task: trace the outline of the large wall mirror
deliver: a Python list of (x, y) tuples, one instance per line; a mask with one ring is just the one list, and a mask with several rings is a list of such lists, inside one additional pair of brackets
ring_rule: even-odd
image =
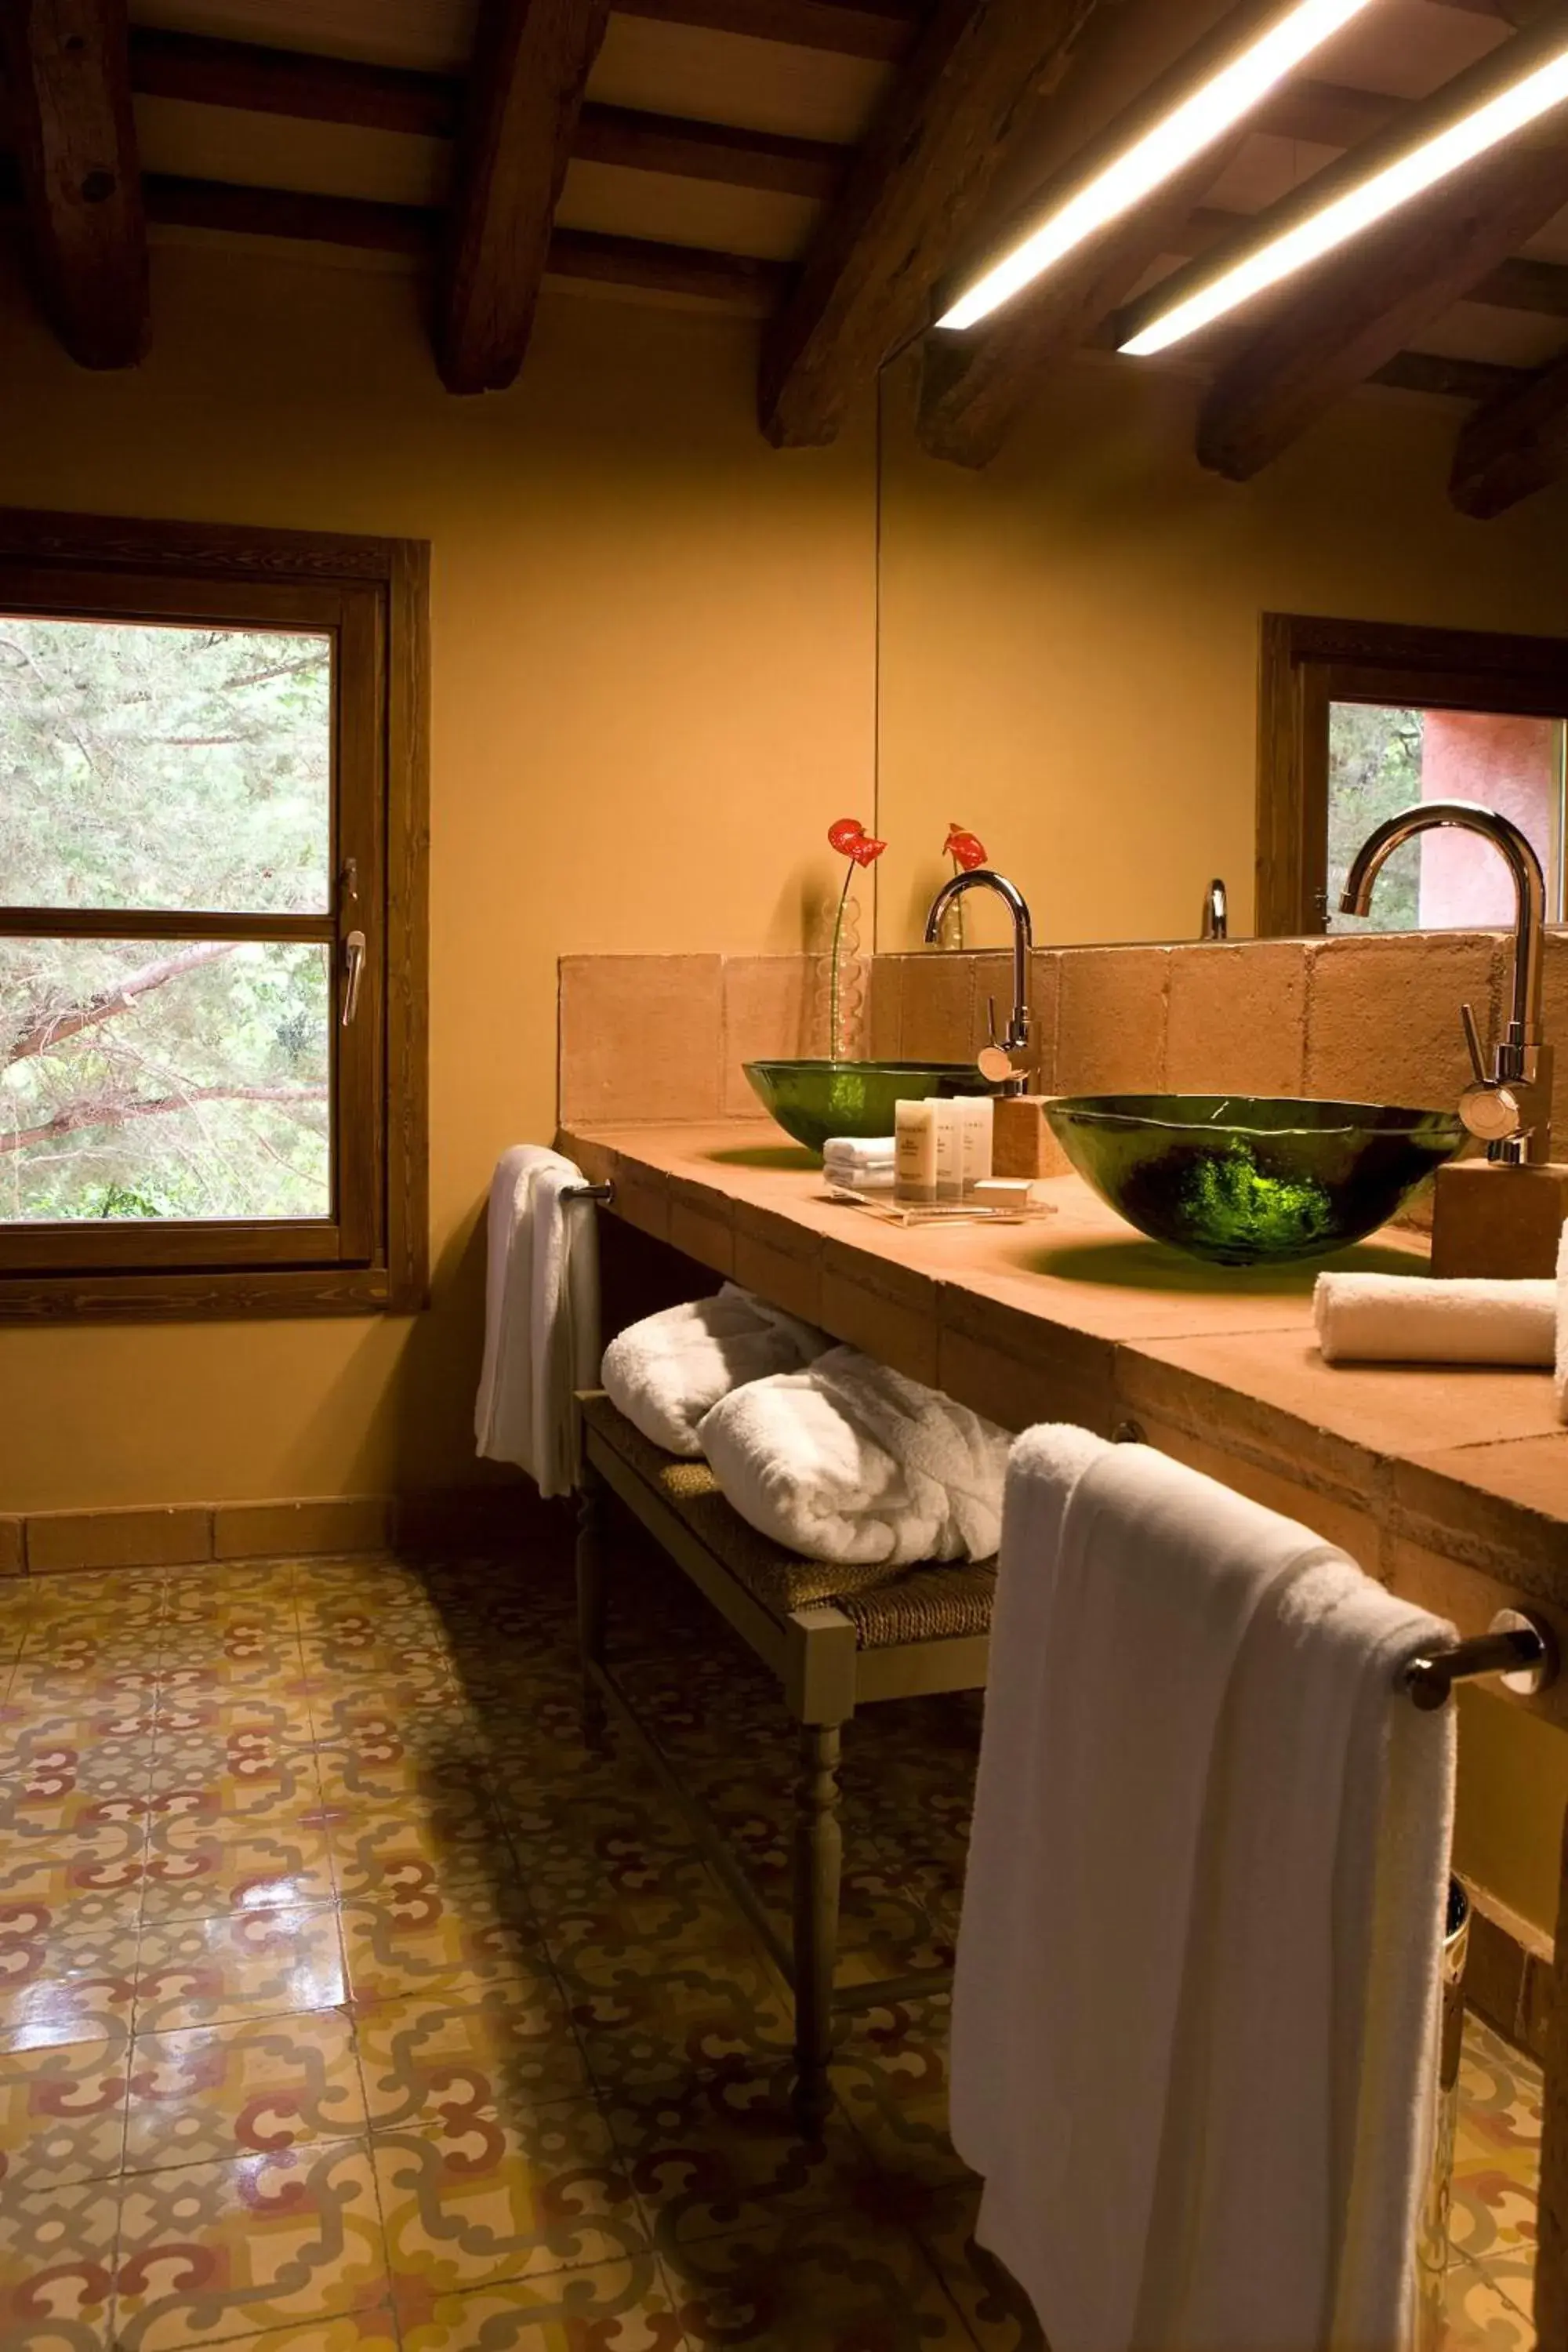
[[(953, 824), (974, 835), (1029, 898), (1042, 943), (1154, 941), (1199, 938), (1211, 879), (1226, 882), (1231, 937), (1504, 925), (1512, 919), (1507, 870), (1481, 841), (1452, 832), (1423, 835), (1389, 862), (1368, 923), (1337, 915), (1338, 889), (1353, 848), (1380, 818), (1422, 797), (1473, 798), (1514, 815), (1535, 843), (1547, 873), (1549, 919), (1564, 921), (1564, 761), (1568, 725), (1568, 572), (1540, 510), (1479, 526), (1447, 506), (1441, 467), (1453, 424), (1438, 404), (1364, 403), (1303, 461), (1238, 487), (1205, 474), (1192, 458), (1194, 383), (1092, 359), (1062, 373), (998, 462), (975, 470), (931, 457), (920, 442), (921, 352), (911, 350), (883, 372), (879, 412), (878, 828), (889, 844), (879, 875), (878, 945), (885, 950), (918, 946), (932, 895), (952, 867), (942, 845)], [(991, 899), (965, 902), (965, 945), (1005, 945), (1007, 917)]]

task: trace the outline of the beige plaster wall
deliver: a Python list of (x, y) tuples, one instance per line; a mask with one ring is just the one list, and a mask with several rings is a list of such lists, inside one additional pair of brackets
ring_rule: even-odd
[[(994, 465), (978, 474), (924, 457), (913, 438), (911, 364), (889, 372), (883, 394), (879, 829), (890, 843), (879, 870), (879, 948), (914, 946), (943, 868), (940, 851), (950, 821), (974, 830), (1030, 899), (1041, 943), (1195, 938), (1204, 887), (1215, 873), (1229, 882), (1235, 929), (1251, 928), (1258, 614), (1266, 609), (1556, 635), (1568, 629), (1567, 490), (1552, 493), (1489, 525), (1458, 516), (1445, 496), (1456, 421), (1452, 405), (1377, 392), (1339, 408), (1258, 480), (1240, 488), (1202, 471), (1192, 456), (1199, 386), (1181, 376), (1110, 361), (1063, 372)], [(1000, 942), (1001, 909), (975, 913), (971, 943)]]
[(500, 1149), (552, 1131), (555, 1108), (556, 959), (563, 953), (693, 945), (755, 950), (799, 949), (805, 906), (832, 887), (826, 824), (868, 793), (872, 758), (874, 477), (868, 431), (827, 454), (776, 455), (754, 430), (750, 328), (569, 296), (548, 297), (522, 383), (507, 396), (454, 402), (434, 378), (412, 280), (296, 261), (161, 247), (154, 256), (155, 343), (137, 373), (97, 377), (73, 368), (38, 327), (16, 284), (0, 284), (0, 501), (428, 537), (434, 544), (431, 1067), (432, 1311), (418, 1318), (0, 1329), (0, 1513), (363, 1495), (447, 1486), (472, 1477), (471, 1404), (480, 1339), (479, 1204)]

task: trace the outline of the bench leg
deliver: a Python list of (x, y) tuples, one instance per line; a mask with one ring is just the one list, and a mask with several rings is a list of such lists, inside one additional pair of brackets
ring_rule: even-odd
[(585, 1730), (591, 1738), (604, 1734), (606, 1718), (604, 1697), (592, 1668), (603, 1666), (605, 1654), (605, 1538), (607, 1515), (605, 1488), (598, 1474), (585, 1464), (578, 1507), (574, 1559), (580, 1659), (583, 1670), (583, 1709)]
[(838, 1927), (842, 1842), (838, 1815), (840, 1736), (838, 1726), (802, 1726), (795, 1857), (794, 1927), (795, 2052), (796, 2072), (795, 2103), (798, 2120), (808, 2131), (821, 2125), (833, 2103), (827, 2071), (832, 2049), (832, 2002)]

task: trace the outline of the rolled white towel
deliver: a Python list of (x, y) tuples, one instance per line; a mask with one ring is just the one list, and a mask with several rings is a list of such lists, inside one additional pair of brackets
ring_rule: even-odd
[(1352, 1274), (1322, 1274), (1317, 1278), (1313, 1310), (1322, 1355), (1328, 1362), (1389, 1361), (1550, 1367), (1557, 1348), (1557, 1284), (1545, 1280), (1445, 1279)]
[(739, 1385), (805, 1364), (832, 1345), (826, 1335), (728, 1282), (716, 1297), (682, 1305), (647, 1318), (619, 1333), (605, 1352), (599, 1379), (615, 1406), (654, 1444), (685, 1458), (700, 1456), (696, 1429), (707, 1412)]
[(734, 1391), (710, 1411), (699, 1430), (700, 1443), (726, 1498), (743, 1519), (771, 1539), (811, 1558), (846, 1564), (989, 1559), (999, 1543), (1002, 1497), (1011, 1440), (1005, 1433), (949, 1399), (848, 1349), (836, 1348), (802, 1371), (756, 1381)]
[(1568, 1223), (1565, 1223), (1560, 1245), (1556, 1281), (1556, 1334), (1554, 1386), (1559, 1421), (1568, 1425)]

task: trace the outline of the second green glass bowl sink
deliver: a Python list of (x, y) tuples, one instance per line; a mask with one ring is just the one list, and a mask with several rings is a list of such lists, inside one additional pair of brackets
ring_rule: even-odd
[(830, 1137), (877, 1138), (893, 1134), (897, 1100), (993, 1092), (972, 1063), (842, 1061), (800, 1059), (748, 1062), (743, 1066), (746, 1076), (769, 1114), (795, 1139), (819, 1154)]
[(1111, 1207), (1143, 1234), (1202, 1259), (1230, 1265), (1288, 1262), (1324, 1255), (1366, 1237), (1393, 1217), (1424, 1179), (1454, 1155), (1465, 1139), (1458, 1114), (1339, 1101), (1185, 1096), (1108, 1096), (1059, 1098), (1047, 1106), (1051, 1128), (1076, 1169)]

